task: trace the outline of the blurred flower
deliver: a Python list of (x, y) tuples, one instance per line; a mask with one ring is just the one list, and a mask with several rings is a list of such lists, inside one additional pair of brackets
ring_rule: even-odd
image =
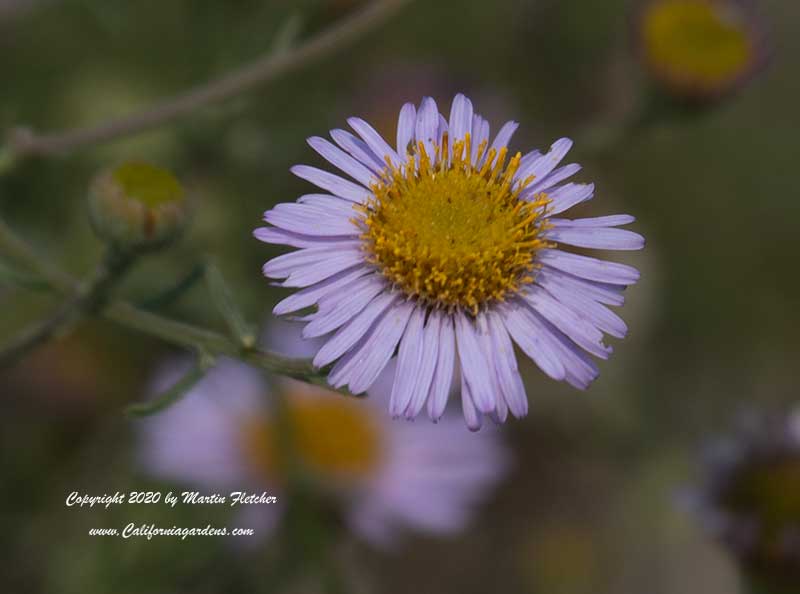
[(704, 527), (728, 548), (749, 575), (764, 577), (777, 583), (800, 584), (800, 410), (789, 417), (774, 419), (748, 419), (748, 424), (737, 435), (722, 443), (709, 452), (704, 482), (691, 495), (690, 500)]
[(313, 362), (318, 368), (334, 364), (328, 378), (331, 385), (362, 393), (372, 385), (400, 346), (389, 406), (392, 416), (415, 418), (426, 404), (430, 418), (438, 421), (444, 412), (455, 370), (461, 370), (461, 401), (468, 428), (478, 430), (485, 414), (502, 423), (510, 410), (515, 417), (525, 416), (528, 406), (511, 339), (549, 376), (584, 390), (600, 373), (586, 352), (607, 359), (613, 349), (603, 344), (603, 332), (622, 338), (628, 327), (607, 305), (622, 305), (624, 288), (639, 279), (635, 268), (558, 250), (559, 244), (598, 249), (631, 250), (643, 248), (642, 236), (616, 227), (635, 221), (629, 214), (572, 220), (553, 217), (593, 197), (594, 185), (562, 183), (581, 169), (576, 163), (556, 168), (573, 144), (569, 139), (559, 139), (545, 155), (535, 151), (508, 159), (507, 145), (518, 124), (508, 121), (490, 144), (489, 123), (473, 111), (471, 101), (460, 94), (454, 99), (448, 123), (431, 98), (424, 99), (418, 111), (410, 102), (402, 108), (398, 122), (396, 151), (360, 117), (347, 120), (361, 138), (339, 129), (330, 133), (340, 148), (317, 136), (308, 141), (314, 149), (358, 184), (311, 166), (295, 166), (293, 173), (332, 193), (306, 195), (293, 204), (280, 204), (264, 215), (273, 226), (255, 230), (258, 240), (303, 248), (265, 263), (264, 275), (284, 280), (282, 286), (304, 288), (275, 306), (277, 316), (317, 305), (317, 311), (303, 318), (306, 339), (334, 333), (317, 352)]
[[(508, 457), (496, 431), (474, 436), (457, 421), (443, 422), (439, 428), (426, 424), (394, 423), (381, 413), (389, 387), (387, 378), (377, 382), (370, 399), (354, 399), (289, 380), (274, 387), (284, 395), (293, 457), (305, 474), (330, 493), (337, 494), (351, 530), (377, 546), (391, 544), (402, 527), (435, 534), (456, 533), (464, 528), (474, 507), (507, 472)], [(285, 442), (266, 386), (258, 372), (239, 363), (227, 360), (209, 373), (185, 398), (163, 413), (144, 422), (140, 448), (142, 462), (149, 471), (166, 479), (185, 481), (200, 489), (269, 490), (279, 498), (285, 483)], [(258, 526), (261, 532), (267, 532), (280, 513), (280, 507), (257, 505), (244, 511), (249, 526)], [(180, 372), (180, 365), (171, 365), (158, 379), (159, 386), (168, 385)]]
[(94, 229), (101, 238), (122, 249), (138, 249), (159, 247), (175, 239), (182, 230), (187, 218), (187, 202), (184, 191), (177, 179), (167, 170), (149, 164), (137, 162), (126, 162), (118, 167), (102, 172), (92, 180), (89, 195), (89, 206), (90, 218)]
[(649, 73), (664, 90), (679, 99), (695, 101), (704, 101), (729, 93), (752, 77), (766, 61), (767, 47), (763, 24), (758, 18), (752, 3), (747, 0), (643, 0), (634, 20), (634, 32), (641, 59)]

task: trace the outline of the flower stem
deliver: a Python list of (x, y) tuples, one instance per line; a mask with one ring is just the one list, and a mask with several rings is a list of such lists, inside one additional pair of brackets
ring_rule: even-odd
[[(160, 339), (175, 345), (217, 356), (221, 355), (236, 358), (266, 371), (328, 388), (325, 372), (314, 368), (311, 360), (290, 358), (256, 348), (247, 348), (216, 332), (167, 318), (136, 307), (124, 301), (113, 301), (91, 313), (100, 313), (103, 317), (124, 326)], [(35, 250), (0, 219), (0, 247), (12, 257), (23, 262), (53, 289), (67, 296), (68, 300), (62, 310), (70, 311), (82, 296), (76, 280), (37, 254)], [(70, 320), (60, 318), (65, 314), (60, 310), (61, 316), (54, 316), (49, 320), (39, 323), (17, 339), (9, 348), (0, 355), (0, 367), (4, 364), (3, 357), (7, 356), (15, 360), (50, 338)], [(94, 283), (102, 283), (106, 289), (109, 278), (103, 278), (105, 273), (97, 273)], [(107, 260), (104, 267), (119, 265)], [(124, 272), (117, 267), (115, 274)], [(93, 297), (90, 302), (97, 304)]]
[(265, 350), (244, 348), (227, 337), (216, 332), (181, 322), (175, 321), (153, 313), (141, 310), (125, 302), (114, 302), (104, 312), (104, 317), (127, 327), (179, 346), (203, 350), (212, 355), (220, 355), (238, 359), (261, 369), (310, 383), (327, 387), (325, 373), (315, 369), (310, 360), (290, 358)]
[(165, 392), (152, 401), (130, 405), (124, 410), (127, 415), (133, 417), (143, 417), (155, 414), (173, 405), (185, 395), (204, 377), (208, 370), (214, 366), (216, 360), (204, 353), (200, 353), (195, 364), (187, 373)]
[(134, 255), (109, 248), (94, 276), (85, 287), (64, 302), (61, 306), (50, 318), (37, 322), (24, 330), (0, 351), (0, 368), (11, 365), (86, 315), (91, 315), (102, 309), (109, 299), (109, 294), (114, 285), (123, 277), (134, 261)]
[(207, 264), (205, 270), (206, 284), (213, 303), (224, 319), (229, 329), (230, 334), (244, 349), (252, 349), (256, 343), (255, 333), (245, 319), (237, 305), (227, 282), (216, 264), (212, 261)]
[(0, 217), (0, 251), (15, 260), (27, 266), (54, 288), (64, 291), (72, 291), (76, 289), (77, 281), (56, 267), (47, 259), (43, 258)]
[(138, 112), (94, 126), (41, 135), (23, 127), (12, 130), (5, 148), (0, 147), (1, 162), (7, 162), (8, 168), (25, 157), (61, 155), (88, 146), (136, 134), (173, 121), (202, 107), (223, 101), (315, 62), (349, 45), (384, 22), (410, 0), (376, 0), (357, 13), (292, 49), (286, 49), (287, 42), (281, 38), (264, 56), (217, 80), (212, 81)]

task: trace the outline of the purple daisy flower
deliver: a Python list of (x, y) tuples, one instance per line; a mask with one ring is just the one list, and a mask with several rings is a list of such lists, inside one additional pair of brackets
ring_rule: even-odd
[(627, 326), (607, 305), (622, 305), (624, 288), (638, 280), (639, 272), (631, 267), (561, 250), (561, 246), (635, 251), (645, 245), (641, 235), (617, 227), (635, 221), (629, 214), (571, 220), (556, 216), (593, 196), (594, 186), (565, 182), (581, 168), (576, 163), (558, 167), (573, 143), (565, 138), (555, 142), (548, 153), (532, 152), (510, 156), (507, 144), (519, 124), (508, 121), (491, 140), (488, 122), (475, 112), (469, 99), (459, 93), (453, 101), (449, 119), (440, 114), (434, 99), (425, 98), (418, 109), (409, 102), (400, 111), (395, 149), (359, 117), (347, 120), (357, 135), (338, 129), (331, 132), (334, 144), (318, 136), (308, 140), (313, 149), (355, 181), (306, 165), (295, 166), (292, 172), (329, 193), (303, 195), (296, 203), (280, 204), (264, 214), (271, 226), (257, 229), (254, 236), (263, 241), (300, 248), (265, 263), (264, 274), (300, 291), (280, 302), (273, 310), (277, 316), (316, 306), (316, 311), (303, 317), (305, 338), (327, 338), (313, 359), (317, 368), (332, 365), (328, 378), (332, 386), (365, 393), (397, 352), (397, 366), (388, 407), (393, 417), (415, 418), (425, 407), (434, 422), (442, 417), (454, 378), (460, 375), (462, 408), (469, 429), (480, 429), (483, 414), (503, 423), (508, 413), (522, 418), (529, 408), (513, 347), (514, 342), (549, 376), (584, 390), (600, 373), (589, 354), (606, 359), (613, 349), (603, 343), (603, 333), (622, 338)]
[[(290, 425), (293, 454), (305, 477), (338, 503), (345, 522), (355, 534), (377, 547), (395, 546), (406, 531), (414, 531), (436, 535), (450, 535), (462, 532), (510, 469), (512, 460), (499, 430), (470, 434), (458, 419), (444, 419), (440, 425), (392, 422), (384, 412), (391, 388), (394, 361), (389, 364), (364, 399), (342, 398), (325, 390), (289, 380), (268, 387), (259, 372), (238, 362), (224, 359), (179, 402), (161, 414), (146, 419), (141, 426), (138, 454), (141, 464), (149, 473), (167, 480), (176, 480), (207, 493), (240, 490), (258, 494), (264, 491), (277, 497), (277, 504), (240, 507), (238, 525), (256, 529), (256, 537), (266, 537), (274, 531), (284, 510), (287, 478), (279, 460), (283, 443), (269, 396), (274, 389), (282, 394)], [(294, 356), (308, 356), (316, 342), (299, 340), (298, 332), (279, 328), (272, 332), (266, 344), (279, 352)], [(174, 383), (186, 367), (182, 361), (171, 361), (153, 378), (154, 393)]]

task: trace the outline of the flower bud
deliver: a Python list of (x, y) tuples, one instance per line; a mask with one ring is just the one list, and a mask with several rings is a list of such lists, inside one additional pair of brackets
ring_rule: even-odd
[(187, 219), (188, 207), (184, 190), (174, 175), (167, 170), (142, 162), (128, 162), (100, 173), (91, 182), (89, 194), (89, 210), (91, 223), (96, 233), (105, 241), (122, 250), (132, 250), (151, 249), (164, 246), (176, 238), (182, 230)]
[(634, 35), (640, 61), (658, 88), (674, 99), (690, 103), (707, 103), (733, 92), (750, 80), (764, 65), (768, 55), (766, 29), (751, 3), (743, 0), (641, 0), (640, 6), (634, 17)]

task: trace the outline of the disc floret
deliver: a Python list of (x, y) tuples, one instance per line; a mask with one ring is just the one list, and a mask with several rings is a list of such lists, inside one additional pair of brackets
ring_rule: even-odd
[(432, 158), (421, 141), (402, 167), (389, 166), (386, 175), (371, 188), (373, 196), (364, 207), (365, 248), (369, 253), (369, 260), (395, 285), (412, 297), (439, 308), (477, 312), (484, 304), (504, 300), (523, 285), (532, 282), (535, 271), (534, 254), (549, 243), (542, 237), (547, 225), (544, 217), (549, 198), (543, 193), (524, 200), (519, 196), (534, 179), (514, 180), (522, 157), (519, 152), (507, 162), (507, 148), (486, 150), (486, 142), (479, 146), (476, 160), (471, 159), (470, 136), (465, 139), (454, 144), (452, 157), (448, 158), (446, 137), (441, 147), (436, 147)]

